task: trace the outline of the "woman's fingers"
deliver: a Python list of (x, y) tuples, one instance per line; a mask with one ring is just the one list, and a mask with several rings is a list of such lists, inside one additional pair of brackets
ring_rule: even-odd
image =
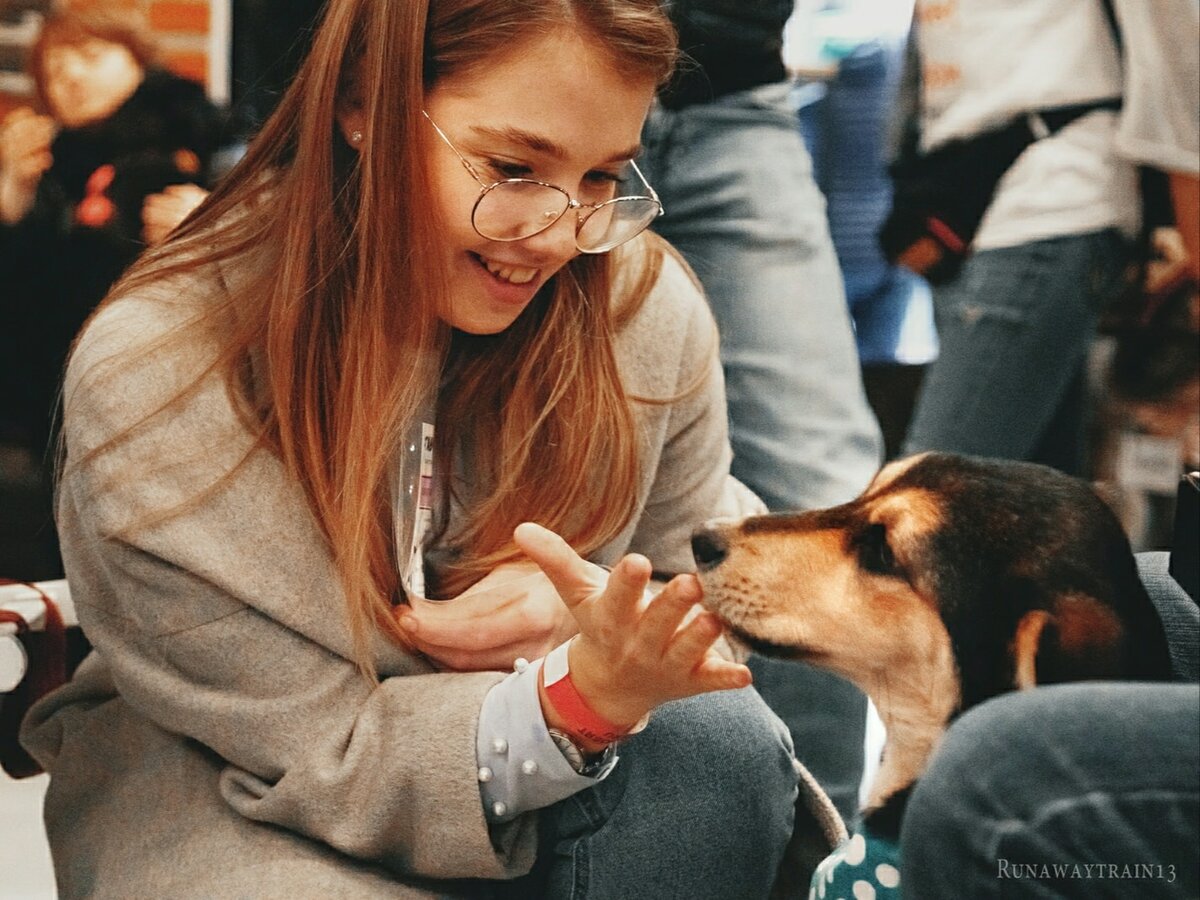
[(671, 580), (646, 608), (637, 630), (640, 652), (653, 656), (663, 656), (674, 644), (672, 640), (688, 613), (703, 595), (695, 575), (681, 575)]
[(643, 557), (632, 555), (622, 560), (606, 580), (601, 569), (580, 557), (563, 538), (542, 526), (529, 522), (519, 525), (513, 535), (519, 548), (544, 571), (564, 602), (578, 613), (579, 605), (604, 595), (619, 607), (634, 605), (638, 603), (651, 574), (650, 562)]
[(714, 654), (705, 656), (693, 671), (693, 679), (698, 692), (703, 692), (735, 689), (749, 686), (753, 680), (751, 670), (743, 664), (730, 661)]
[(555, 631), (559, 622), (547, 605), (513, 603), (493, 608), (490, 612), (460, 611), (455, 609), (456, 600), (441, 602), (430, 602), (404, 612), (399, 617), (400, 626), (415, 640), (427, 647), (465, 650), (469, 652), (477, 652), (503, 646), (519, 644), (522, 640), (536, 640)]
[(578, 689), (602, 715), (616, 716), (613, 721), (631, 720), (662, 702), (709, 691), (743, 687), (751, 683), (751, 675), (746, 666), (728, 661), (711, 649), (723, 629), (714, 615), (696, 608), (703, 595), (695, 575), (677, 576), (648, 604), (642, 599), (651, 574), (650, 562), (636, 553), (625, 557), (613, 569), (605, 586), (596, 576), (595, 567), (583, 560), (561, 537), (533, 523), (523, 523), (513, 534), (520, 549), (541, 568), (580, 624), (580, 638), (572, 648), (572, 668)]

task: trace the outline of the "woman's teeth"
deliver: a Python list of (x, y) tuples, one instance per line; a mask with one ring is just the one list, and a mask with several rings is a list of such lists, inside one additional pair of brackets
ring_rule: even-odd
[(494, 262), (485, 258), (479, 257), (487, 269), (495, 277), (513, 284), (528, 284), (537, 274), (538, 270), (530, 268), (507, 266)]

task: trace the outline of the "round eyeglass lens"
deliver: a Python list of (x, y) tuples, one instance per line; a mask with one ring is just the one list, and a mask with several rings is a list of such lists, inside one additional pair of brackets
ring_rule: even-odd
[(643, 197), (618, 197), (603, 204), (589, 214), (577, 233), (576, 244), (581, 251), (588, 253), (600, 253), (605, 252), (631, 239), (643, 231), (658, 216), (660, 205), (655, 200)]
[(488, 239), (500, 241), (516, 241), (535, 234), (553, 224), (568, 208), (570, 199), (566, 193), (555, 187), (524, 180), (512, 180), (496, 183), (484, 192), (475, 205), (472, 222), (479, 234)]

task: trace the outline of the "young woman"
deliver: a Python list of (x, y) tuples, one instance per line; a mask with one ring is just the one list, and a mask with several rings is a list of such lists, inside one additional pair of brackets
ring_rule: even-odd
[(679, 575), (646, 600), (650, 572), (690, 570), (689, 532), (726, 497), (729, 453), (713, 322), (696, 287), (676, 258), (644, 231), (660, 207), (633, 161), (644, 116), (674, 57), (673, 35), (655, 0), (433, 0), (427, 3), (332, 0), (299, 77), (245, 159), (190, 222), (135, 269), (85, 328), (67, 376), (59, 519), (67, 568), (82, 622), (96, 649), (70, 684), (32, 712), (23, 739), (53, 775), (45, 812), (62, 896), (497, 896), (605, 897), (753, 897), (767, 894), (792, 825), (797, 774), (785, 729), (749, 689), (747, 670), (712, 651), (719, 625), (699, 609), (695, 576)]

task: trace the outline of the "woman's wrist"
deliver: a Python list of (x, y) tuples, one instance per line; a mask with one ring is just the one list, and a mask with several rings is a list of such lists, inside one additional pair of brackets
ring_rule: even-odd
[(595, 652), (595, 645), (582, 633), (571, 641), (568, 650), (568, 660), (575, 688), (592, 709), (606, 720), (627, 729), (634, 729), (649, 713), (654, 705), (624, 689), (614, 689), (612, 676), (613, 668)]
[[(643, 728), (650, 709), (626, 702), (611, 703), (606, 680), (592, 679), (589, 674), (593, 669), (586, 651), (577, 654), (576, 650), (581, 638), (575, 638), (546, 655), (539, 678), (539, 693), (547, 725), (572, 736), (586, 752), (596, 752), (616, 740)], [(585, 686), (580, 688), (580, 676)]]
[(538, 694), (547, 728), (570, 735), (574, 743), (586, 754), (592, 755), (602, 752), (608, 743), (590, 739), (574, 733), (572, 725), (557, 709), (551, 701), (548, 695), (543, 681), (539, 678), (538, 689)]

